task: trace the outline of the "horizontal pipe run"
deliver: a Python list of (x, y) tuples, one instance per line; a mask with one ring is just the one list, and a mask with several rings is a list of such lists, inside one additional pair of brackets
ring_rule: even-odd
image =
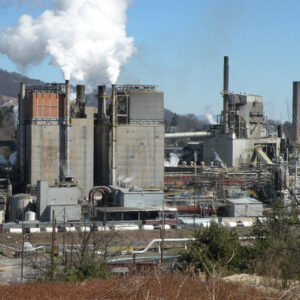
[[(145, 249), (141, 250), (134, 251), (131, 253), (135, 254), (139, 254), (147, 252), (149, 249), (153, 244), (162, 242), (162, 239), (153, 239), (148, 245)], [(182, 242), (193, 241), (196, 239), (194, 238), (170, 238), (168, 239), (164, 239), (164, 242)]]
[(204, 131), (199, 131), (201, 132), (188, 132), (172, 133), (167, 133), (165, 134), (165, 138), (176, 138), (193, 137), (204, 137), (212, 135), (208, 132)]

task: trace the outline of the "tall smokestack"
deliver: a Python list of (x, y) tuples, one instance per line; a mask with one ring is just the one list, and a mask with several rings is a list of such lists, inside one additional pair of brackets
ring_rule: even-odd
[(281, 124), (277, 126), (277, 136), (282, 139), (283, 137), (283, 128)]
[(224, 56), (224, 65), (223, 84), (223, 123), (224, 127), (223, 129), (225, 133), (228, 133), (229, 131), (228, 116), (228, 99), (229, 81), (229, 58), (228, 56)]
[(114, 185), (116, 184), (116, 128), (117, 124), (116, 119), (116, 87), (113, 83), (112, 88), (112, 151), (111, 170), (111, 184)]
[(228, 56), (224, 56), (224, 69), (223, 86), (223, 90), (224, 92), (228, 92), (229, 86), (229, 58)]
[(66, 102), (66, 122), (68, 126), (70, 122), (70, 87), (69, 80), (66, 80), (65, 82)]
[(69, 136), (70, 116), (70, 87), (69, 80), (67, 80), (65, 81), (66, 99), (66, 117), (65, 136), (65, 162), (66, 166), (65, 168), (64, 175), (65, 179), (70, 176), (70, 159), (69, 154), (70, 156), (69, 145)]
[(79, 103), (85, 103), (85, 85), (77, 85), (76, 88), (76, 101)]
[(19, 160), (20, 178), (21, 182), (25, 182), (25, 121), (24, 110), (25, 90), (25, 84), (21, 82), (20, 87), (19, 99), (18, 108), (18, 113), (19, 123), (18, 127), (19, 145), (19, 151), (18, 156)]
[(76, 115), (81, 118), (85, 117), (85, 85), (77, 85), (76, 88)]
[(297, 82), (293, 82), (293, 117), (292, 121), (293, 125), (293, 137), (294, 141), (296, 144), (300, 144), (300, 83), (298, 80)]
[(101, 85), (99, 86), (98, 87), (98, 122), (100, 122), (104, 120), (106, 115), (106, 100), (105, 95), (106, 91), (106, 87), (105, 85)]

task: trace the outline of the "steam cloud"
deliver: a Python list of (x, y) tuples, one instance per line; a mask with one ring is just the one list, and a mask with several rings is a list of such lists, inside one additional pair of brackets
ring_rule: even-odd
[(178, 167), (178, 162), (179, 164), (180, 159), (177, 155), (176, 153), (170, 153), (170, 156), (169, 161), (165, 161), (164, 164), (165, 167)]
[(133, 37), (126, 37), (126, 12), (131, 0), (53, 0), (54, 6), (52, 10), (45, 10), (38, 18), (34, 19), (28, 15), (23, 15), (18, 22), (18, 26), (7, 28), (1, 37), (0, 52), (7, 55), (12, 61), (23, 67), (33, 64), (37, 64), (47, 57), (51, 58), (50, 64), (59, 67), (66, 79), (73, 79), (77, 81), (86, 81), (90, 86), (99, 83), (115, 83), (118, 78), (121, 66), (126, 63), (130, 56), (136, 51)]
[(206, 113), (205, 114), (206, 120), (207, 120), (209, 124), (215, 124), (214, 116), (210, 113), (208, 112)]

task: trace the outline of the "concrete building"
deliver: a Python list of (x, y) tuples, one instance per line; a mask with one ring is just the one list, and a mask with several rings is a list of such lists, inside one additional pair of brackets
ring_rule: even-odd
[(105, 86), (100, 86), (98, 90), (99, 100), (98, 113), (98, 117), (95, 128), (95, 185), (119, 185), (123, 182), (136, 187), (141, 190), (163, 190), (164, 166), (164, 97), (163, 93), (156, 90), (155, 86), (145, 85), (124, 85), (122, 86), (112, 86), (112, 96), (105, 95)]
[(216, 163), (223, 167), (230, 167), (239, 168), (260, 163), (266, 165), (273, 165), (272, 160), (279, 157), (283, 140), (281, 136), (269, 136), (266, 129), (267, 122), (264, 117), (263, 108), (263, 97), (258, 95), (233, 93), (229, 91), (229, 59), (226, 55), (224, 58), (224, 72), (223, 89), (222, 93), (223, 97), (223, 110), (221, 115), (217, 116), (217, 124), (210, 125), (208, 130), (199, 132), (168, 133), (164, 136), (167, 138), (184, 138), (188, 137), (202, 139), (194, 143), (194, 145), (184, 153), (186, 159), (192, 160), (196, 150), (198, 163), (202, 161), (207, 164)]
[(226, 208), (227, 212), (228, 217), (258, 217), (263, 215), (263, 206), (261, 202), (252, 198), (246, 197), (242, 198), (236, 198), (226, 199), (227, 204)]
[(239, 168), (245, 165), (260, 163), (271, 166), (273, 158), (279, 157), (281, 138), (274, 136), (267, 136), (266, 132), (264, 129), (266, 123), (263, 112), (263, 97), (249, 94), (238, 94), (229, 92), (229, 58), (224, 56), (224, 85), (222, 93), (223, 95), (223, 109), (222, 114), (219, 118), (219, 124), (211, 127), (209, 136), (203, 139), (203, 161), (207, 163), (213, 162), (219, 160), (222, 165), (229, 167), (235, 167)]
[[(263, 164), (272, 164), (272, 159), (279, 156), (280, 148), (280, 138), (276, 137), (246, 138), (237, 138), (234, 133), (230, 133), (226, 134), (222, 133), (215, 133), (214, 135), (208, 138), (203, 141), (203, 160), (208, 164), (211, 162), (215, 162), (219, 160), (221, 165), (225, 167), (235, 167), (239, 168), (246, 165), (257, 163), (257, 158)], [(262, 152), (263, 150), (263, 154), (259, 156)]]
[(30, 86), (26, 87), (22, 83), (19, 98), (18, 146), (18, 157), (21, 183), (27, 184), (36, 185), (38, 180), (47, 180), (51, 186), (57, 181), (65, 180), (65, 178), (74, 177), (79, 184), (82, 193), (81, 197), (87, 197), (89, 191), (93, 185), (93, 169), (94, 165), (93, 156), (94, 121), (93, 108), (85, 107), (84, 90), (84, 86), (77, 86), (77, 97), (76, 101), (70, 105), (69, 92), (69, 83), (67, 80), (65, 84), (56, 84), (40, 86)]
[(37, 200), (37, 209), (38, 219), (43, 222), (52, 222), (52, 212), (54, 211), (55, 215), (55, 219), (59, 222), (68, 221), (79, 221), (81, 217), (81, 207), (79, 204), (80, 191), (77, 185), (71, 182), (62, 185), (49, 187), (48, 182), (46, 181), (38, 181)]
[(136, 208), (146, 208), (157, 207), (161, 208), (164, 195), (162, 190), (153, 191), (129, 189), (124, 187), (114, 186), (110, 186), (112, 191), (113, 199), (114, 204), (118, 206)]

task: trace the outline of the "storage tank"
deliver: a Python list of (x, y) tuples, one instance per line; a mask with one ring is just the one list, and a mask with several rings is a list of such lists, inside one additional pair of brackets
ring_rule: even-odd
[(30, 207), (33, 203), (33, 198), (31, 195), (25, 194), (15, 194), (17, 195), (9, 196), (8, 199), (9, 219), (9, 221), (22, 220), (23, 220), (23, 215), (25, 220), (25, 212), (30, 209)]
[(4, 223), (5, 221), (6, 210), (7, 202), (7, 198), (6, 194), (0, 194), (0, 223)]
[(25, 214), (25, 221), (35, 221), (36, 219), (36, 213), (32, 211), (27, 211)]

